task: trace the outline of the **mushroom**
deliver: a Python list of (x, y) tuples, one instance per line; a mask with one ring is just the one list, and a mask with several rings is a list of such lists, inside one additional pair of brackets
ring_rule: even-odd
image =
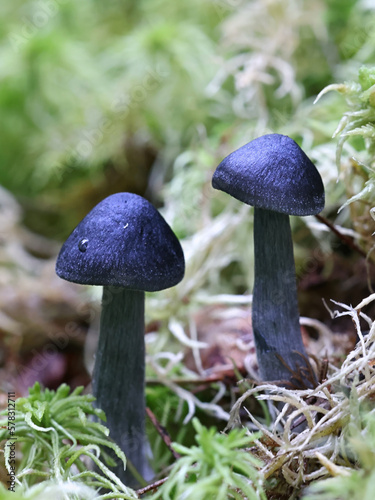
[(316, 379), (307, 358), (300, 331), (295, 270), (289, 215), (305, 216), (319, 213), (324, 207), (324, 187), (319, 173), (314, 165), (298, 145), (288, 136), (277, 134), (269, 134), (255, 139), (227, 156), (217, 167), (212, 180), (213, 187), (223, 191), (245, 203), (254, 206), (254, 259), (255, 263), (252, 314), (252, 320), (260, 377), (264, 380), (292, 383), (296, 386), (312, 386)]
[[(154, 292), (174, 286), (183, 279), (185, 267), (183, 251), (177, 238), (159, 212), (146, 199), (131, 193), (118, 193), (108, 197), (95, 206), (73, 231), (63, 245), (57, 258), (56, 272), (59, 277), (74, 283), (103, 286), (103, 294), (99, 341), (93, 376), (93, 392), (96, 399), (96, 405), (106, 413), (110, 435), (124, 452), (127, 458), (140, 474), (149, 478), (151, 470), (146, 459), (148, 445), (145, 436), (145, 396), (144, 392), (145, 372), (144, 311), (145, 291)], [(118, 466), (116, 470), (117, 475), (129, 484), (135, 484), (132, 474)]]

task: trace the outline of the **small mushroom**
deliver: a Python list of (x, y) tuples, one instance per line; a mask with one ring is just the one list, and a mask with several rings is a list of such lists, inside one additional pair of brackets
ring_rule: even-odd
[(277, 134), (270, 134), (258, 138), (238, 149), (225, 158), (216, 169), (212, 182), (214, 188), (221, 190), (247, 204), (254, 206), (254, 258), (255, 262), (252, 319), (260, 375), (263, 380), (290, 382), (297, 386), (312, 386), (315, 380), (307, 358), (300, 331), (295, 270), (289, 215), (305, 216), (319, 213), (324, 207), (324, 187), (319, 172), (299, 146), (289, 137)]
[[(93, 376), (93, 389), (97, 406), (105, 411), (110, 435), (126, 454), (128, 460), (144, 477), (151, 475), (147, 459), (147, 444), (144, 427), (145, 415), (145, 396), (144, 392), (145, 376), (144, 311), (145, 291), (154, 292), (174, 286), (183, 279), (185, 266), (183, 253), (180, 243), (165, 220), (151, 204), (140, 196), (129, 193), (118, 193), (108, 197), (95, 206), (76, 227), (63, 245), (57, 259), (56, 272), (59, 277), (74, 283), (103, 286), (102, 310), (100, 324), (100, 334)], [(117, 467), (116, 472), (127, 484), (135, 484), (132, 474)]]

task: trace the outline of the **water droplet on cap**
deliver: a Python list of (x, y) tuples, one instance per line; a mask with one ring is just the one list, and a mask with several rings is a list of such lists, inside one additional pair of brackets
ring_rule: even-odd
[(78, 247), (81, 252), (85, 252), (88, 246), (88, 241), (90, 241), (86, 238), (84, 238), (79, 242)]

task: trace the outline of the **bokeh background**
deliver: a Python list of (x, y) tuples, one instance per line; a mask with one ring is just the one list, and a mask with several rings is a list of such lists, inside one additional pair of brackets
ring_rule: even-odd
[[(371, 179), (373, 159), (363, 136), (355, 136), (344, 143), (338, 169), (336, 158), (337, 139), (331, 137), (344, 113), (361, 100), (357, 96), (359, 67), (375, 63), (375, 2), (368, 0), (142, 0), (79, 0), (16, 0), (0, 3), (0, 279), (0, 388), (23, 394), (37, 379), (51, 389), (66, 381), (72, 386), (89, 384), (98, 327), (101, 289), (97, 287), (79, 287), (56, 278), (53, 265), (62, 242), (86, 213), (105, 196), (124, 190), (144, 195), (160, 209), (183, 243), (187, 262), (186, 278), (177, 288), (147, 297), (147, 342), (150, 381), (149, 398), (156, 404), (162, 393), (152, 393), (152, 384), (162, 379), (186, 415), (189, 396), (167, 381), (169, 374), (191, 377), (229, 371), (233, 377), (233, 358), (242, 373), (256, 373), (248, 308), (252, 279), (252, 217), (250, 208), (211, 188), (212, 173), (224, 156), (259, 135), (275, 132), (292, 136), (315, 162), (327, 188), (327, 204), (324, 214), (366, 253), (372, 248), (371, 199), (337, 211)], [(292, 220), (301, 313), (342, 334), (336, 344), (352, 347), (350, 324), (332, 319), (322, 303), (322, 297), (354, 304), (368, 294), (371, 264), (314, 218)], [(353, 95), (331, 91), (314, 105), (315, 97), (329, 84), (353, 81)], [(206, 349), (198, 351), (197, 338), (206, 341)]]

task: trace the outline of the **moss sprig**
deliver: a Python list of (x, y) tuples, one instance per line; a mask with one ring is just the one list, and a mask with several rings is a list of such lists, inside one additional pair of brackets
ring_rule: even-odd
[[(78, 387), (71, 392), (69, 385), (63, 384), (55, 391), (47, 389), (43, 390), (38, 382), (29, 391), (29, 397), (17, 398), (15, 414), (15, 434), (12, 439), (20, 446), (22, 457), (17, 469), (16, 480), (19, 491), (28, 491), (42, 480), (47, 482), (49, 486), (60, 485), (64, 490), (64, 484), (77, 484), (77, 492), (83, 484), (97, 489), (104, 488), (111, 491), (110, 496), (104, 494), (97, 498), (117, 498), (132, 499), (137, 497), (134, 491), (124, 485), (107, 467), (114, 465), (114, 461), (105, 450), (110, 450), (126, 465), (126, 457), (117, 445), (109, 439), (109, 430), (102, 424), (90, 418), (91, 417), (105, 421), (104, 411), (93, 407), (94, 397), (90, 394), (82, 395), (83, 387)], [(0, 441), (7, 440), (9, 436), (6, 419), (1, 419), (0, 424)], [(10, 448), (4, 445), (3, 452), (7, 469), (10, 473), (9, 456)], [(95, 464), (97, 471), (90, 470), (89, 461)], [(79, 498), (68, 492), (66, 498)], [(7, 415), (6, 410), (0, 415)], [(40, 489), (35, 487), (36, 493)]]

